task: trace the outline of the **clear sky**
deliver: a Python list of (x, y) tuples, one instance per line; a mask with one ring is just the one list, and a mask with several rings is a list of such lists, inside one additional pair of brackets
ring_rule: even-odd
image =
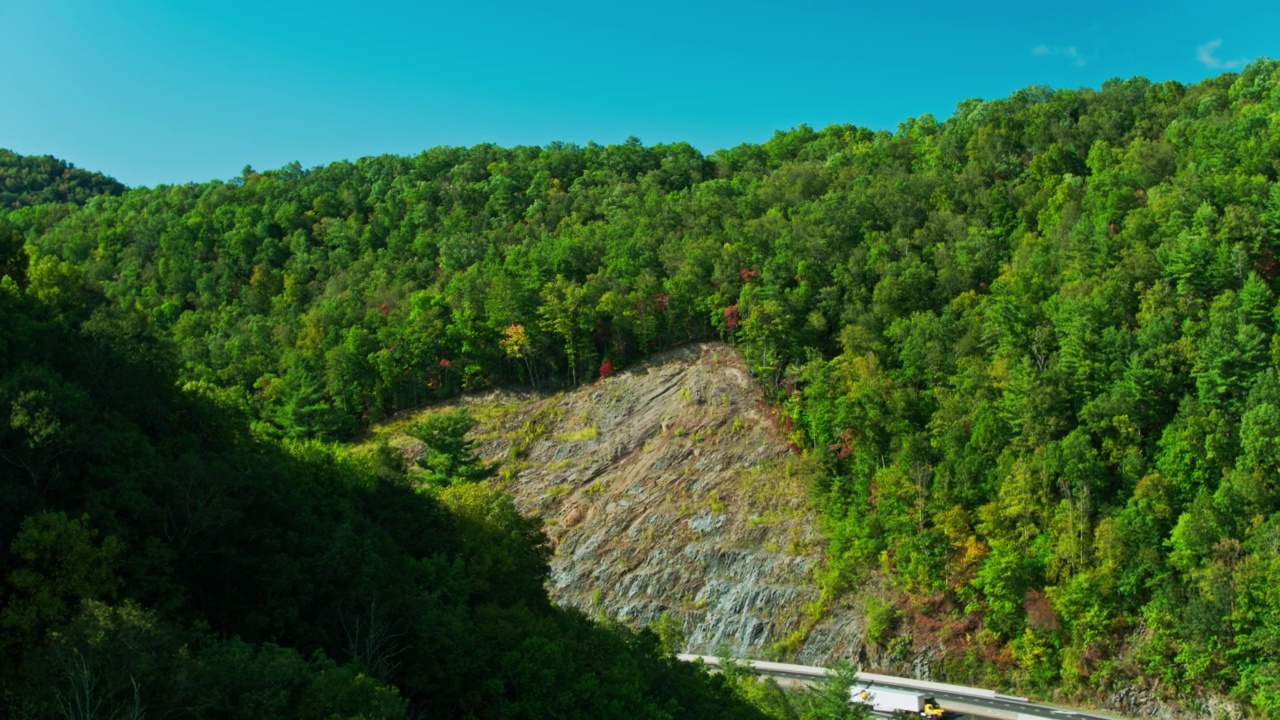
[(503, 2), (479, 0), (447, 2), (219, 0), (0, 0), (0, 146), (26, 154), (51, 154), (136, 186), (236, 177), (246, 163), (265, 170), (296, 160), (307, 166), (381, 153), (411, 154), (435, 145), (619, 142), (634, 134), (647, 144), (685, 140), (704, 151), (767, 139), (775, 129), (845, 123), (892, 130), (904, 118), (928, 112), (944, 120), (964, 98), (999, 98), (1028, 85), (1095, 88), (1108, 78), (1135, 76), (1192, 83), (1260, 56), (1280, 58), (1280, 2), (1097, 1), (964, 3), (911, 0), (864, 2)]

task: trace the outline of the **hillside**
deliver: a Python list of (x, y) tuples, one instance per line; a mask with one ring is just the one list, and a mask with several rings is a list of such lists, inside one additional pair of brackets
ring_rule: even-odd
[[(766, 142), (703, 154), (687, 144), (434, 148), (412, 157), (377, 157), (307, 169), (294, 165), (229, 180), (100, 196), (79, 209), (41, 204), (9, 211), (0, 267), (30, 259), (26, 292), (59, 309), (85, 290), (144, 322), (174, 350), (180, 381), (218, 389), (251, 416), (255, 437), (280, 441), (347, 439), (402, 411), (497, 387), (566, 390), (688, 342), (731, 341), (777, 414), (783, 438), (765, 456), (792, 445), (803, 455), (793, 508), (814, 507), (827, 539), (816, 591), (828, 606), (877, 587), (881, 601), (865, 603), (867, 633), (888, 657), (914, 658), (940, 643), (957, 651), (930, 656), (929, 673), (946, 679), (1098, 703), (1128, 692), (1263, 715), (1280, 713), (1280, 465), (1280, 347), (1277, 258), (1280, 241), (1280, 63), (1265, 59), (1192, 85), (1132, 78), (1083, 89), (1026, 88), (1002, 99), (962, 101), (949, 118), (907, 118), (893, 133), (845, 125), (780, 132)], [(512, 469), (511, 484), (535, 488), (526, 502), (555, 515), (561, 556), (588, 548), (563, 525), (677, 516), (687, 524), (672, 535), (712, 569), (738, 567), (728, 549), (714, 556), (692, 536), (748, 527), (714, 507), (735, 492), (726, 463), (723, 491), (698, 505), (637, 504), (625, 493), (635, 482), (675, 483), (657, 463), (704, 450), (671, 426), (640, 445), (612, 445), (607, 382), (598, 408), (567, 413), (558, 448), (529, 445), (530, 468)], [(706, 614), (730, 643), (796, 626), (787, 614), (776, 629), (749, 623), (734, 598), (705, 591)], [(639, 616), (657, 611), (644, 583), (598, 600)], [(601, 545), (616, 567), (650, 571), (649, 556)], [(566, 596), (590, 607), (590, 581), (561, 569)], [(614, 452), (635, 455), (636, 470), (605, 476), (599, 459)], [(799, 529), (776, 538), (780, 550), (812, 544)], [(613, 502), (588, 517), (587, 492), (591, 490)], [(724, 425), (710, 416), (688, 420), (702, 431)]]
[[(424, 443), (411, 434), (421, 419), (463, 408), (478, 422), (469, 434), (479, 456), (494, 470), (493, 484), (512, 495), (521, 513), (539, 520), (553, 549), (546, 589), (554, 603), (637, 628), (660, 628), (675, 619), (683, 652), (788, 660), (827, 667), (853, 660), (862, 670), (929, 679), (954, 678), (973, 662), (972, 634), (982, 629), (975, 619), (939, 624), (940, 607), (918, 603), (894, 588), (880, 566), (866, 568), (860, 585), (835, 598), (822, 593), (829, 540), (821, 530), (822, 518), (807, 498), (824, 478), (823, 467), (795, 452), (783, 435), (777, 409), (765, 402), (738, 349), (725, 343), (695, 343), (656, 355), (635, 367), (568, 391), (495, 390), (407, 412), (372, 427), (356, 444), (357, 452), (374, 453), (386, 443), (410, 463), (409, 477), (422, 479), (424, 471), (412, 465), (424, 454)], [(1151, 688), (1139, 683), (1093, 698), (1093, 704), (1130, 717), (1177, 718), (1230, 716), (1232, 707), (1213, 695), (1199, 697), (1197, 711), (1170, 703)], [(995, 673), (968, 676), (970, 681), (1005, 688), (1008, 680)]]

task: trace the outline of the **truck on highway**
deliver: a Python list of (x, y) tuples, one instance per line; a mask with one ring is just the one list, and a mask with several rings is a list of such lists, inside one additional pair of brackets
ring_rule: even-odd
[(944, 711), (931, 696), (918, 691), (890, 688), (882, 686), (865, 685), (851, 687), (851, 702), (868, 705), (875, 711), (898, 716), (913, 716), (938, 719), (943, 717)]

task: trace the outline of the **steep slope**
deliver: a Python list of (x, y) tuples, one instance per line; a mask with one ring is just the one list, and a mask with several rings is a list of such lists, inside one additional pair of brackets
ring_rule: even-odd
[[(861, 637), (853, 625), (844, 636), (826, 631), (820, 644), (804, 644), (808, 607), (818, 599), (813, 574), (822, 562), (823, 544), (806, 499), (807, 464), (791, 453), (736, 350), (720, 343), (685, 345), (632, 369), (572, 391), (549, 396), (498, 392), (465, 401), (480, 424), (475, 433), (482, 456), (499, 465), (499, 482), (516, 497), (520, 511), (541, 516), (556, 553), (551, 562), (550, 590), (555, 602), (643, 627), (666, 614), (681, 623), (688, 650), (698, 652), (728, 651), (739, 656), (759, 656), (790, 649), (816, 661), (830, 661), (834, 651)], [(421, 444), (392, 430), (405, 424), (405, 418), (386, 429), (411, 460), (421, 451)]]

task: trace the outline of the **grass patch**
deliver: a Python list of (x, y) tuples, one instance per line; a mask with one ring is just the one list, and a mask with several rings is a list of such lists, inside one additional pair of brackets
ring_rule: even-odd
[(517, 414), (524, 405), (523, 403), (513, 402), (491, 401), (493, 402), (477, 402), (466, 406), (479, 427), (489, 429), (500, 425), (505, 419)]
[(708, 497), (709, 510), (713, 513), (723, 513), (725, 510), (725, 504), (720, 500), (718, 492), (713, 490)]
[(580, 429), (556, 434), (553, 438), (560, 442), (572, 443), (583, 442), (593, 440), (599, 436), (599, 429), (594, 425), (590, 425)]

